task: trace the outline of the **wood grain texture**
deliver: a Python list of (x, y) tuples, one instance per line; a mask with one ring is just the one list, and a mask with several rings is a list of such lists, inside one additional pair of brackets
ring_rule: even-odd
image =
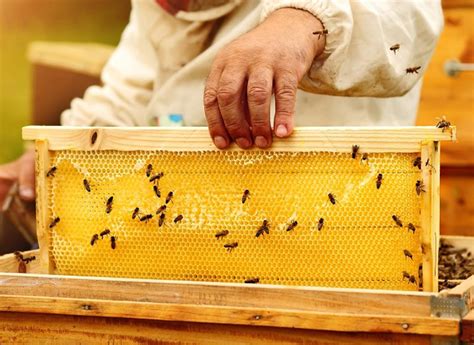
[(113, 318), (66, 316), (43, 314), (0, 312), (0, 343), (43, 344), (120, 344), (124, 345), (141, 344), (252, 344), (290, 344), (341, 345), (350, 344), (373, 345), (386, 344), (409, 345), (431, 345), (431, 336), (393, 333), (353, 333), (305, 330), (282, 328), (196, 323), (170, 322)]
[[(205, 127), (186, 127), (180, 128), (144, 127), (69, 127), (28, 126), (23, 128), (23, 140), (48, 140), (50, 150), (114, 150), (131, 151), (136, 150), (205, 151), (219, 151), (213, 144)], [(454, 127), (444, 132), (439, 128), (431, 127), (314, 127), (296, 128), (292, 136), (286, 139), (275, 138), (274, 142), (270, 150), (286, 152), (299, 151), (313, 151), (350, 152), (352, 145), (356, 144), (360, 145), (360, 152), (419, 152), (422, 141), (456, 140), (456, 131)], [(97, 139), (92, 146), (91, 139), (93, 132), (97, 132)], [(233, 145), (229, 150), (240, 150), (237, 146)]]
[[(7, 254), (0, 256), (0, 272), (13, 273), (18, 273), (18, 268), (19, 264), (14, 254)], [(39, 250), (32, 250), (30, 251), (26, 251), (22, 252), (23, 256), (26, 258), (33, 256), (36, 256), (36, 260), (32, 261), (26, 265), (27, 271), (26, 273), (39, 273), (40, 267)]]

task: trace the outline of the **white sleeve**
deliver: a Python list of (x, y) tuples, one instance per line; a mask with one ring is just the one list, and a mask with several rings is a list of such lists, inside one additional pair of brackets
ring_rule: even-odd
[[(440, 0), (416, 0), (412, 1), (366, 0), (263, 0), (262, 20), (275, 10), (285, 7), (289, 7), (306, 10), (316, 16), (328, 31), (325, 50), (314, 62), (300, 84), (300, 88), (313, 93), (344, 96), (392, 97), (404, 95), (416, 84), (426, 69), (443, 27), (443, 16)], [(418, 73), (408, 74), (405, 69), (420, 66)], [(394, 52), (389, 49), (396, 44), (400, 45), (399, 50)]]
[(148, 33), (154, 22), (153, 14), (157, 6), (152, 0), (133, 0), (130, 21), (122, 35), (121, 41), (104, 68), (101, 75), (103, 86), (92, 86), (87, 89), (83, 98), (77, 98), (72, 101), (70, 109), (63, 112), (61, 116), (62, 125), (79, 126), (129, 126), (148, 125), (145, 111), (152, 94), (158, 63), (155, 51), (149, 39)]

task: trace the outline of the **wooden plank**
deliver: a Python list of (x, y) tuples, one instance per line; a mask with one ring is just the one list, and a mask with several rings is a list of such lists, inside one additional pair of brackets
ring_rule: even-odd
[[(174, 128), (152, 127), (65, 127), (29, 126), (23, 128), (23, 140), (48, 140), (50, 150), (114, 150), (131, 151), (135, 150), (206, 151), (219, 151), (213, 144), (210, 138), (206, 127), (183, 127), (178, 129)], [(456, 131), (455, 126), (445, 132), (433, 126), (428, 127), (307, 127), (295, 129), (294, 133), (290, 138), (284, 139), (275, 138), (271, 150), (284, 152), (305, 151), (351, 152), (351, 147), (355, 144), (360, 145), (360, 152), (419, 152), (421, 141), (456, 140)], [(97, 138), (93, 145), (91, 138), (97, 132)], [(228, 150), (241, 150), (234, 145)]]
[[(0, 272), (14, 273), (18, 273), (19, 264), (14, 254), (6, 254), (1, 256), (0, 257)], [(35, 256), (37, 260), (32, 261), (26, 265), (27, 271), (26, 273), (39, 273), (40, 268), (39, 257), (39, 250), (33, 250), (27, 251), (22, 252), (23, 256), (26, 258), (33, 256)]]
[(49, 256), (50, 238), (49, 227), (50, 221), (48, 213), (48, 190), (46, 173), (50, 168), (48, 145), (48, 141), (44, 140), (38, 140), (35, 145), (36, 155), (35, 163), (36, 175), (36, 228), (38, 241), (40, 249), (41, 249), (39, 255), (41, 267), (41, 273), (53, 273), (53, 262)]
[(91, 344), (95, 343), (108, 344), (204, 344), (208, 345), (221, 344), (304, 344), (344, 345), (356, 343), (362, 345), (397, 344), (402, 345), (431, 345), (430, 336), (422, 335), (391, 333), (363, 333), (319, 331), (282, 328), (196, 323), (174, 322), (113, 318), (87, 317), (59, 315), (20, 313), (0, 313), (0, 343), (43, 344)]
[(461, 333), (460, 340), (466, 343), (467, 344), (474, 344), (474, 310), (472, 310), (462, 319), (461, 324), (462, 331)]

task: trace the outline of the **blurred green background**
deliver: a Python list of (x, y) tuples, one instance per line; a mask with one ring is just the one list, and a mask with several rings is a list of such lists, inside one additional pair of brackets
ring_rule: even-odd
[(130, 0), (0, 0), (0, 164), (13, 160), (21, 154), (23, 147), (21, 136), (21, 127), (29, 123), (31, 111), (31, 70), (27, 58), (27, 47), (30, 42), (38, 40), (45, 41), (94, 42), (116, 45), (120, 39), (120, 35), (128, 21), (130, 9)]

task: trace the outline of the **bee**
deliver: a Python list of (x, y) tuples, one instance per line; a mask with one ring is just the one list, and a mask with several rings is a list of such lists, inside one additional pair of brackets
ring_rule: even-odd
[(108, 229), (106, 229), (100, 233), (101, 239), (102, 239), (107, 235), (109, 235), (111, 231)]
[(403, 250), (405, 258), (411, 258), (409, 259), (413, 260), (413, 256), (411, 252), (405, 249)]
[(229, 231), (227, 230), (223, 230), (215, 234), (216, 239), (219, 239), (224, 237), (228, 235), (229, 233)]
[(416, 279), (414, 275), (411, 275), (409, 279), (409, 283), (412, 283), (416, 285), (417, 284)]
[(421, 68), (421, 66), (416, 66), (414, 67), (410, 67), (406, 69), (406, 73), (409, 74), (418, 74), (418, 72)]
[(172, 199), (174, 195), (175, 194), (171, 191), (170, 191), (167, 196), (166, 199), (165, 203), (168, 204)]
[(314, 30), (313, 35), (318, 35), (318, 40), (320, 39), (322, 35), (326, 35), (328, 34), (328, 30), (326, 29), (324, 29), (319, 31), (315, 31)]
[(253, 278), (247, 279), (243, 282), (249, 284), (254, 284), (259, 283), (259, 278), (257, 277)]
[(54, 177), (57, 170), (57, 168), (58, 167), (54, 166), (47, 172), (46, 176), (49, 177)]
[(403, 227), (403, 224), (399, 217), (395, 215), (392, 215), (392, 218), (397, 225), (397, 226), (402, 227)]
[(443, 132), (451, 126), (451, 123), (448, 121), (447, 121), (445, 116), (441, 117), (443, 118), (438, 118), (439, 122), (436, 125), (437, 128), (442, 128), (442, 132)]
[(152, 214), (148, 214), (146, 215), (145, 215), (139, 218), (139, 219), (141, 222), (145, 222), (147, 223), (153, 216)]
[(160, 206), (156, 212), (157, 215), (164, 212), (166, 210), (167, 206), (168, 205), (164, 205)]
[(36, 260), (36, 256), (32, 256), (30, 257), (26, 258), (22, 261), (26, 264), (27, 264), (32, 261)]
[(174, 223), (178, 223), (178, 222), (182, 221), (183, 217), (183, 215), (179, 215), (174, 219)]
[(110, 240), (111, 242), (111, 248), (114, 249), (116, 248), (117, 237), (115, 236), (111, 236)]
[(157, 174), (151, 177), (150, 176), (149, 182), (153, 182), (158, 181), (165, 175), (163, 174), (165, 173), (161, 172)]
[(91, 137), (91, 145), (94, 145), (97, 139), (98, 135), (99, 134), (95, 131), (94, 131)]
[(377, 177), (376, 184), (377, 189), (380, 189), (382, 183), (383, 177), (383, 176), (380, 172)]
[(230, 243), (224, 244), (224, 248), (226, 248), (228, 252), (230, 252), (234, 249), (238, 247), (238, 242), (234, 242)]
[(58, 217), (57, 217), (53, 219), (49, 226), (49, 228), (53, 228), (54, 227), (60, 222), (60, 218)]
[(425, 163), (425, 167), (429, 167), (428, 166), (436, 172), (436, 170), (432, 164), (430, 164), (430, 160), (429, 157)]
[(99, 235), (98, 234), (94, 234), (91, 239), (90, 244), (92, 246), (94, 245), (99, 238)]
[(329, 199), (332, 204), (335, 205), (336, 203), (335, 195), (334, 195), (331, 193), (329, 193), (328, 196)]
[(106, 203), (106, 212), (107, 214), (111, 212), (113, 203), (113, 196), (109, 197)]
[(288, 231), (290, 231), (294, 229), (298, 224), (299, 223), (295, 220), (291, 222), (292, 223), (288, 225), (287, 230)]
[(368, 163), (368, 153), (363, 153), (362, 157), (361, 162), (365, 164)]
[(403, 280), (406, 279), (408, 279), (409, 281), (410, 277), (411, 277), (409, 273), (405, 271), (402, 272), (403, 276)]
[(26, 273), (27, 271), (26, 263), (24, 261), (20, 261), (18, 267), (18, 273)]
[(257, 230), (256, 235), (257, 238), (265, 233), (269, 234), (269, 224), (267, 220), (263, 220), (262, 226)]
[(87, 192), (90, 192), (91, 190), (89, 181), (86, 179), (84, 179), (83, 182), (85, 188)]
[(411, 230), (414, 234), (416, 230), (416, 227), (411, 223), (409, 223), (407, 227), (410, 232)]
[(134, 219), (138, 216), (140, 212), (138, 207), (136, 207), (133, 212), (132, 215), (132, 219)]
[(160, 217), (159, 218), (159, 227), (161, 227), (163, 225), (165, 217), (165, 213), (161, 213)]
[(146, 172), (146, 176), (149, 177), (150, 177), (150, 176), (152, 172), (153, 167), (152, 164), (148, 164), (147, 167)]
[(390, 47), (390, 50), (394, 52), (395, 56), (397, 51), (400, 47), (400, 44), (397, 43)]
[(357, 155), (359, 148), (359, 146), (357, 145), (352, 145), (352, 158), (355, 159)]
[(424, 189), (425, 186), (424, 185), (422, 181), (421, 180), (417, 180), (416, 185), (416, 191), (417, 195), (419, 195), (423, 192), (427, 192)]
[(242, 203), (243, 205), (250, 196), (250, 191), (246, 189), (243, 194), (242, 199)]
[(318, 222), (318, 231), (321, 231), (324, 225), (324, 219), (322, 218), (320, 218)]
[(161, 198), (161, 192), (156, 184), (155, 186), (154, 184), (153, 189), (155, 193), (158, 198)]
[(24, 260), (23, 256), (19, 251), (15, 251), (14, 254), (16, 258), (18, 261), (22, 261)]
[(421, 171), (421, 166), (422, 162), (421, 157), (417, 157), (413, 162), (413, 166), (416, 167), (418, 167)]

